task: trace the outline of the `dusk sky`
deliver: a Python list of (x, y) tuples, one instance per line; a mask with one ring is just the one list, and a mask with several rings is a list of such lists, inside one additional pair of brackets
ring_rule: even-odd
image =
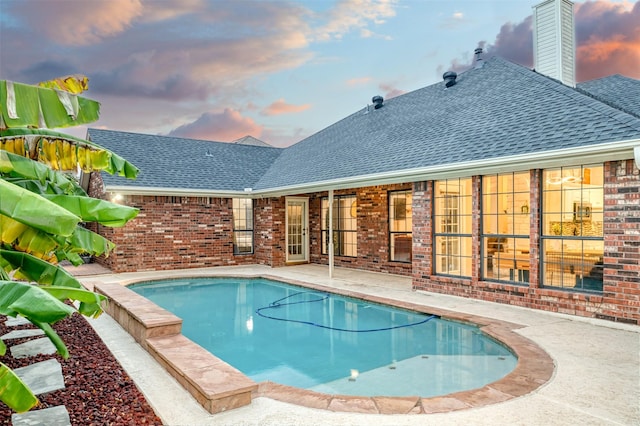
[[(485, 58), (498, 55), (531, 68), (533, 64), (531, 23), (532, 7), (540, 0), (464, 1), (394, 0), (227, 1), (209, 0), (0, 0), (0, 78), (32, 84), (77, 72), (89, 76), (89, 91), (82, 95), (101, 102), (101, 119), (90, 127), (132, 132), (167, 135), (227, 142), (248, 135), (280, 147), (291, 145), (371, 103), (373, 95), (382, 95), (385, 99), (441, 81), (442, 73), (451, 69), (461, 72), (470, 66), (476, 46), (485, 47)], [(578, 82), (618, 73), (640, 80), (640, 2), (606, 0), (575, 2)], [(86, 136), (86, 127), (63, 130), (77, 136)]]

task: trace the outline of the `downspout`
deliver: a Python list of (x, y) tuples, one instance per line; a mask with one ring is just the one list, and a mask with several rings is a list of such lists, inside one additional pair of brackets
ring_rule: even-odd
[(334, 254), (333, 231), (333, 189), (330, 189), (328, 195), (328, 237), (329, 241), (328, 245), (329, 269), (329, 279), (333, 278), (334, 260)]
[(640, 169), (640, 145), (634, 147), (634, 155), (635, 163), (637, 168)]

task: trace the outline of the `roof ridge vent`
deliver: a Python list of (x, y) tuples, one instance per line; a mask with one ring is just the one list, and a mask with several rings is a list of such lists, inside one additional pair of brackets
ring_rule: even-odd
[(456, 84), (457, 73), (453, 71), (448, 71), (443, 74), (443, 79), (445, 83), (445, 86), (448, 88)]
[(482, 59), (481, 55), (483, 52), (483, 47), (479, 47), (475, 49), (474, 54), (476, 55), (475, 60), (475, 64), (474, 69), (479, 69), (483, 67), (484, 63), (483, 59)]
[(374, 109), (378, 109), (382, 107), (383, 106), (383, 102), (384, 100), (382, 96), (377, 95), (372, 98), (372, 102), (374, 105)]

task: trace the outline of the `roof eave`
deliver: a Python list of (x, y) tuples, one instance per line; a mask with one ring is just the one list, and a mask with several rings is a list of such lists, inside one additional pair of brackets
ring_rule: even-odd
[(352, 188), (359, 187), (443, 179), (512, 172), (533, 169), (539, 169), (632, 159), (640, 160), (634, 156), (634, 151), (638, 151), (640, 146), (640, 138), (589, 146), (584, 146), (566, 149), (548, 151), (536, 154), (524, 154), (428, 167), (402, 170), (368, 175), (363, 175), (337, 179), (253, 191), (253, 195), (266, 196), (278, 196)]
[(313, 182), (258, 190), (247, 188), (242, 191), (157, 187), (149, 187), (106, 185), (104, 190), (109, 193), (124, 195), (174, 196), (237, 198), (253, 198), (276, 197), (305, 193), (309, 193), (369, 186), (393, 184), (471, 176), (504, 173), (527, 170), (579, 165), (611, 161), (635, 159), (636, 164), (640, 164), (640, 138), (602, 144), (547, 151), (535, 154), (530, 153), (421, 168), (417, 168)]
[(242, 191), (222, 190), (211, 190), (180, 188), (158, 187), (147, 187), (116, 185), (105, 185), (105, 192), (113, 194), (126, 195), (159, 196), (203, 197), (224, 198), (238, 198), (247, 197), (251, 192), (246, 190)]

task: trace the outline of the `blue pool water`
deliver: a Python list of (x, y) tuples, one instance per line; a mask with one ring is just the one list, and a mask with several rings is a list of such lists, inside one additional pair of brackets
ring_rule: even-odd
[(445, 320), (432, 316), (258, 278), (199, 278), (148, 282), (128, 287), (182, 318), (184, 335), (258, 382), (267, 380), (287, 385), (333, 394), (372, 396), (416, 396), (429, 397), (482, 387), (505, 376), (515, 368), (517, 359), (507, 348), (480, 332), (477, 327)]

